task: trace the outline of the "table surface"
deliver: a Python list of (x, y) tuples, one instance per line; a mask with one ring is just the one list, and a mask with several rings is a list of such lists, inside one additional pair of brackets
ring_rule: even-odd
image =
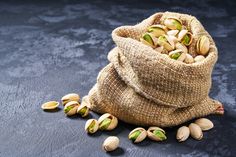
[[(112, 2), (108, 1), (96, 1), (92, 2), (80, 1), (10, 1), (0, 1), (0, 131), (0, 157), (16, 156), (20, 157), (33, 156), (58, 156), (62, 157), (87, 156), (93, 157), (98, 156), (204, 156), (235, 156), (236, 152), (236, 54), (235, 38), (236, 34), (236, 4), (232, 1), (184, 1), (174, 1), (169, 0), (144, 2), (128, 1), (121, 0)], [(176, 128), (167, 129), (168, 141), (159, 143), (148, 140), (136, 145), (132, 144), (127, 138), (128, 134), (135, 126), (120, 122), (119, 127), (110, 132), (98, 132), (93, 135), (87, 135), (84, 130), (84, 125), (87, 119), (92, 117), (99, 118), (97, 114), (93, 113), (87, 118), (83, 119), (79, 117), (65, 117), (61, 106), (57, 112), (45, 112), (40, 108), (42, 103), (51, 100), (58, 100), (67, 93), (76, 92), (82, 96), (86, 95), (96, 81), (97, 74), (108, 62), (107, 57), (108, 51), (115, 46), (111, 38), (111, 31), (115, 28), (122, 25), (133, 25), (154, 13), (167, 10), (192, 14), (198, 18), (213, 37), (218, 47), (219, 53), (219, 58), (212, 75), (213, 83), (210, 96), (222, 102), (225, 106), (225, 116), (209, 116), (216, 126), (210, 132), (204, 132), (204, 138), (200, 141), (189, 139), (183, 143), (179, 143), (175, 140)], [(117, 135), (120, 139), (120, 148), (113, 152), (107, 153), (101, 150), (102, 141), (110, 135)]]

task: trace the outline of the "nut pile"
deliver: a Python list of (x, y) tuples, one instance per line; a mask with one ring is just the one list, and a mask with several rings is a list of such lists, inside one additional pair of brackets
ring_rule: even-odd
[(203, 137), (203, 132), (201, 131), (206, 131), (211, 129), (215, 126), (213, 124), (209, 119), (205, 118), (199, 118), (201, 119), (197, 119), (194, 123), (192, 123), (187, 127), (188, 126), (184, 126), (180, 127), (177, 131), (176, 138), (179, 142), (182, 142), (188, 139), (188, 138), (191, 134), (191, 137), (197, 140), (201, 140)]
[(169, 58), (189, 64), (196, 62), (199, 62), (205, 59), (209, 51), (210, 46), (210, 42), (208, 37), (204, 35), (199, 38), (196, 44), (196, 51), (198, 55), (195, 57), (189, 54), (189, 46), (192, 42), (193, 40), (193, 36), (191, 32), (183, 25), (181, 20), (177, 18), (171, 17), (169, 17), (164, 20), (163, 24), (158, 24), (152, 25), (148, 27), (146, 32), (144, 33), (140, 39), (142, 43), (151, 47), (158, 52), (163, 54), (164, 55), (168, 55)]

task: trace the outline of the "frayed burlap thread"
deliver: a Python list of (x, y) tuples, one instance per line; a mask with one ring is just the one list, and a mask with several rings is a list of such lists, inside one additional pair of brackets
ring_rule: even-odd
[[(108, 56), (109, 64), (101, 70), (97, 78), (97, 82), (90, 91), (86, 99), (93, 111), (101, 113), (110, 113), (122, 120), (126, 122), (138, 125), (147, 126), (153, 125), (163, 127), (175, 126), (197, 117), (205, 116), (214, 113), (221, 103), (212, 99), (208, 96), (211, 86), (211, 76), (214, 65), (217, 60), (217, 49), (213, 40), (198, 20), (194, 17), (189, 15), (169, 12), (163, 13), (156, 13), (135, 26), (122, 26), (115, 29), (112, 33), (112, 38), (117, 46), (109, 52)], [(173, 60), (157, 52), (150, 47), (145, 45), (138, 41), (141, 36), (146, 30), (148, 26), (163, 22), (166, 17), (176, 17), (180, 18), (185, 26), (192, 32), (194, 39), (189, 48), (192, 55), (196, 56), (195, 48), (197, 39), (202, 35), (208, 36), (210, 40), (210, 47), (209, 54), (204, 61), (192, 64), (187, 64)]]

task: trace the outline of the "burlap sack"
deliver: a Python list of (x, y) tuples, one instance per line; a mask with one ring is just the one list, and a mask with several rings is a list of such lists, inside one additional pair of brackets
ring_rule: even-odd
[[(110, 63), (98, 74), (97, 82), (85, 98), (90, 104), (93, 111), (101, 113), (109, 112), (125, 122), (145, 126), (153, 125), (163, 127), (175, 126), (194, 118), (205, 116), (214, 112), (221, 104), (217, 101), (212, 99), (208, 96), (211, 85), (211, 76), (214, 65), (217, 59), (217, 49), (214, 42), (211, 37), (196, 18), (192, 16), (184, 14), (166, 12), (164, 13), (157, 13), (138, 24), (134, 26), (122, 26), (115, 29), (112, 33), (112, 37), (117, 47), (110, 51), (108, 57)], [(196, 40), (203, 34), (208, 36), (211, 44), (209, 54), (204, 61), (192, 64), (187, 64), (173, 60), (163, 55), (158, 53), (150, 47), (145, 45), (138, 41), (141, 36), (146, 30), (147, 27), (153, 24), (162, 23), (165, 18), (170, 16), (180, 18), (185, 26), (192, 32), (194, 39), (192, 45), (190, 45), (190, 53), (195, 56), (195, 48)]]

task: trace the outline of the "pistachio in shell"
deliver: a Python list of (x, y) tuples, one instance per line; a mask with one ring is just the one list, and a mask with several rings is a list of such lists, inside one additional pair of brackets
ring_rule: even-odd
[(91, 119), (87, 120), (87, 121), (85, 125), (85, 130), (86, 132), (91, 134), (95, 133), (98, 129), (98, 121), (95, 119)]
[(174, 41), (170, 39), (167, 35), (163, 35), (159, 37), (157, 41), (158, 45), (163, 46), (166, 50), (171, 51), (175, 48), (174, 45)]
[(105, 150), (107, 152), (113, 151), (118, 148), (119, 144), (119, 138), (115, 136), (109, 136), (109, 137), (104, 140), (106, 141), (104, 141), (102, 146), (103, 150)]
[(150, 33), (146, 33), (144, 34), (143, 35), (141, 39), (140, 37), (140, 41), (144, 44), (153, 47), (151, 48), (155, 48), (157, 44), (157, 39), (158, 38), (154, 37), (155, 36)]
[(164, 21), (164, 25), (168, 28), (174, 30), (181, 30), (182, 28), (182, 21), (180, 19), (173, 17), (168, 17), (170, 18), (166, 18)]
[(147, 134), (146, 130), (143, 128), (139, 127), (133, 130), (129, 133), (128, 137), (133, 143), (137, 143), (141, 142), (146, 138)]
[(162, 25), (158, 25), (160, 24), (156, 25), (153, 25), (148, 28), (147, 32), (152, 34), (156, 37), (158, 37), (165, 34), (166, 32), (166, 27)]
[(173, 51), (172, 50), (169, 54), (169, 57), (172, 59), (180, 61), (184, 61), (186, 57), (186, 52), (185, 54), (182, 50), (178, 49)]
[(59, 106), (59, 102), (55, 101), (50, 101), (48, 102), (47, 102), (43, 104), (42, 104), (41, 108), (44, 110), (51, 110), (55, 109)]
[(191, 33), (189, 32), (187, 31), (189, 30), (181, 30), (178, 35), (178, 40), (185, 45), (188, 46), (192, 43), (192, 38), (193, 38)]
[(193, 58), (190, 54), (186, 54), (186, 56), (184, 60), (185, 63), (189, 64), (194, 63), (194, 59)]
[(66, 95), (61, 98), (62, 104), (64, 105), (69, 102), (72, 101), (79, 101), (80, 97), (78, 94), (74, 93), (70, 93)]
[(118, 124), (118, 119), (114, 116), (109, 113), (106, 113), (104, 114), (98, 119), (99, 127), (100, 130), (113, 130)]
[(192, 122), (189, 126), (190, 134), (193, 138), (197, 140), (201, 140), (203, 138), (203, 134), (201, 129), (197, 124), (193, 123)]
[(208, 37), (204, 35), (200, 37), (197, 42), (196, 47), (197, 52), (199, 55), (203, 55), (203, 56), (207, 55), (210, 47), (210, 41)]
[(64, 108), (64, 112), (67, 116), (71, 116), (76, 114), (77, 112), (77, 110), (80, 104), (76, 101), (71, 101), (67, 103)]
[(208, 120), (210, 119), (204, 118), (199, 118), (201, 119), (197, 119), (195, 122), (195, 124), (196, 124), (203, 130), (201, 131), (206, 131), (212, 129), (214, 127), (214, 123), (213, 125), (212, 121)]
[(155, 141), (163, 141), (167, 139), (166, 134), (164, 130), (158, 127), (149, 127), (148, 131), (147, 129), (147, 134), (149, 138)]
[(177, 131), (176, 138), (179, 142), (183, 142), (183, 141), (187, 140), (190, 134), (190, 131), (188, 127), (187, 126), (184, 126), (180, 127)]
[(89, 109), (88, 106), (87, 106), (83, 104), (82, 104), (78, 107), (77, 112), (77, 113), (81, 115), (82, 117), (86, 117), (89, 113)]
[(204, 60), (205, 58), (205, 57), (201, 55), (197, 55), (194, 59), (195, 62), (200, 62)]

